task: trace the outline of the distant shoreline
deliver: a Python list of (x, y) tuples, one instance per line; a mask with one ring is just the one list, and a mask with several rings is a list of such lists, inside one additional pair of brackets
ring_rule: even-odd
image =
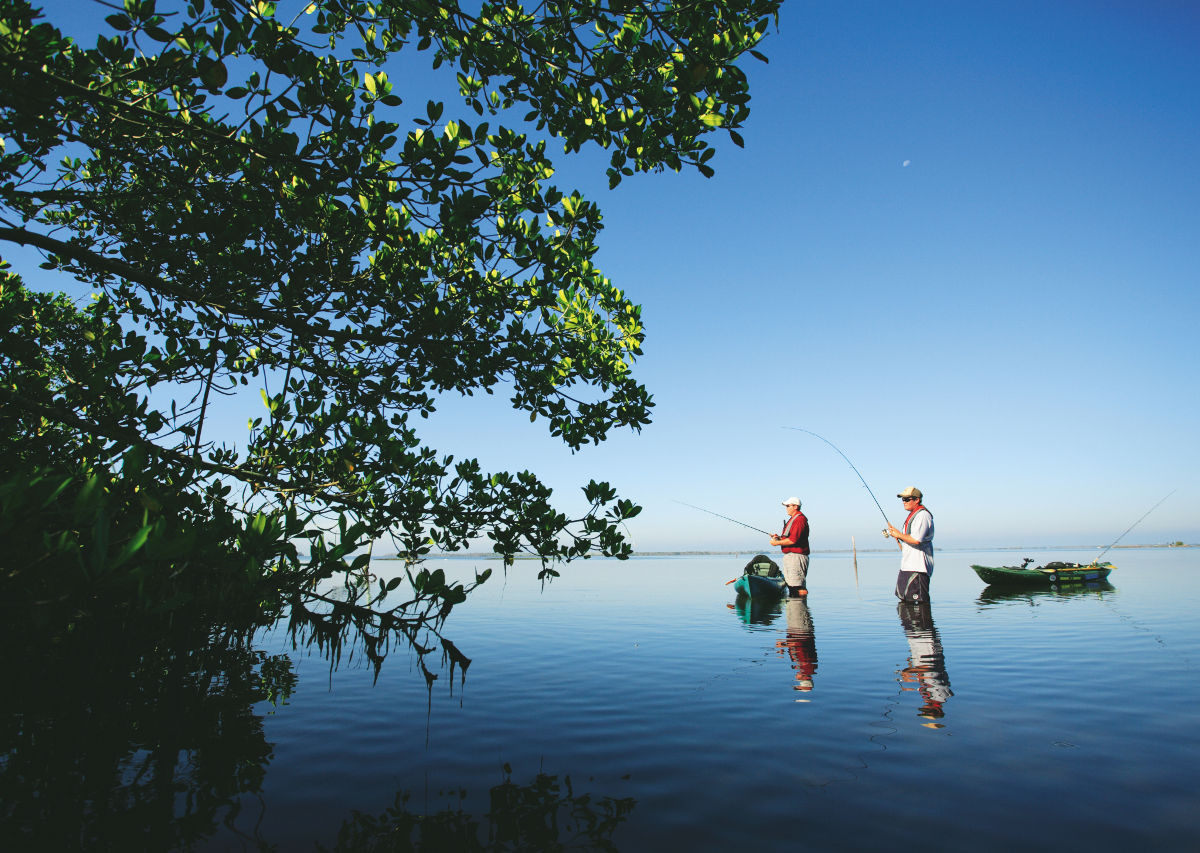
[[(946, 553), (988, 551), (1094, 551), (1104, 549), (1105, 545), (1036, 545), (1002, 546), (935, 548), (935, 553)], [(630, 557), (721, 556), (739, 556), (765, 553), (765, 549), (743, 550), (635, 551)], [(426, 559), (466, 559), (488, 561), (500, 561), (501, 557), (493, 553), (469, 552), (460, 552), (429, 554)], [(1111, 550), (1173, 549), (1200, 548), (1199, 543), (1165, 544), (1139, 544), (1111, 546)], [(857, 554), (894, 553), (894, 548), (876, 548), (857, 549)], [(826, 550), (814, 549), (813, 554), (852, 554), (852, 549), (834, 549)], [(514, 561), (540, 560), (534, 555), (515, 555)], [(397, 559), (393, 558), (375, 558), (380, 559)]]
[[(974, 546), (966, 547), (934, 548), (935, 553), (974, 552), (979, 551), (1088, 551), (1104, 549), (1104, 545), (1022, 545), (1018, 546)], [(633, 556), (733, 555), (750, 554), (765, 552), (763, 548), (758, 550), (702, 551), (637, 551)], [(1112, 546), (1110, 550), (1161, 549), (1183, 549), (1200, 547), (1198, 543), (1186, 543), (1181, 545), (1169, 544), (1141, 544)], [(813, 554), (845, 554), (852, 553), (852, 549), (813, 549)], [(895, 548), (875, 548), (857, 549), (857, 553), (893, 553)]]

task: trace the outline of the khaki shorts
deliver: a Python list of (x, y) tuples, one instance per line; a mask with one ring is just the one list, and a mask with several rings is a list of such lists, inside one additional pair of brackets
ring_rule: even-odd
[(782, 573), (787, 584), (792, 587), (797, 587), (801, 589), (806, 589), (806, 578), (809, 561), (809, 555), (794, 553), (783, 553), (782, 558)]

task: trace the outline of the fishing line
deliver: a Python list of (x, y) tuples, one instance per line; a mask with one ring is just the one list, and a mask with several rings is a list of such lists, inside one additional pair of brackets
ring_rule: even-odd
[(632, 533), (623, 519), (620, 523), (621, 527), (624, 529), (633, 551), (636, 552), (637, 548), (636, 543), (632, 534)]
[(871, 496), (882, 516), (886, 524), (892, 525), (879, 502), (860, 472), (842, 450), (822, 436), (806, 429), (793, 427), (783, 427), (785, 428), (803, 432), (812, 435), (824, 442), (836, 451), (849, 465), (854, 472), (859, 478), (863, 485)]
[(1098, 563), (1101, 557), (1117, 544), (1120, 540), (1179, 489), (1174, 489), (1152, 507), (1119, 536), (1094, 559), (1092, 563)]
[[(1168, 645), (1161, 635), (1151, 628), (1143, 625), (1133, 618), (1128, 616), (1122, 612), (1107, 598), (1101, 595), (1101, 602), (1119, 619), (1125, 622), (1133, 628), (1148, 634), (1162, 647), (1174, 651), (1182, 657), (1188, 670), (1192, 670), (1192, 663), (1188, 655), (1170, 647)], [(1100, 558), (1118, 543), (1121, 539), (1179, 489), (1174, 489), (1152, 507), (1146, 513), (1127, 529), (1095, 558), (1093, 564), (1099, 563)]]
[(699, 510), (750, 529), (768, 536), (775, 535), (737, 520), (710, 510), (681, 501), (677, 500), (673, 502)]

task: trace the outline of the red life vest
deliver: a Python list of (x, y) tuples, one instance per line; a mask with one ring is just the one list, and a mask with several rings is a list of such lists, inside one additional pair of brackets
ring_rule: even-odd
[[(919, 503), (916, 508), (910, 511), (903, 525), (903, 532), (906, 534), (910, 534), (910, 523), (916, 513), (922, 510), (929, 512), (928, 509)], [(932, 520), (932, 514), (930, 511), (930, 517)]]
[[(793, 516), (789, 517), (784, 523), (780, 538), (792, 539), (794, 544), (781, 546), (782, 553), (795, 553), (807, 555), (810, 553), (809, 542), (809, 527), (807, 518), (802, 512), (798, 512)], [(789, 534), (789, 530), (794, 528), (798, 521), (802, 525), (798, 537)]]

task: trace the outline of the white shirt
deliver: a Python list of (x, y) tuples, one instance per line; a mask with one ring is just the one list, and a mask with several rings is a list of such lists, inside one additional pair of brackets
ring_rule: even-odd
[(934, 525), (931, 512), (923, 507), (913, 515), (906, 532), (921, 544), (915, 546), (901, 540), (901, 571), (925, 573), (931, 576), (934, 566), (932, 541), (934, 534)]

